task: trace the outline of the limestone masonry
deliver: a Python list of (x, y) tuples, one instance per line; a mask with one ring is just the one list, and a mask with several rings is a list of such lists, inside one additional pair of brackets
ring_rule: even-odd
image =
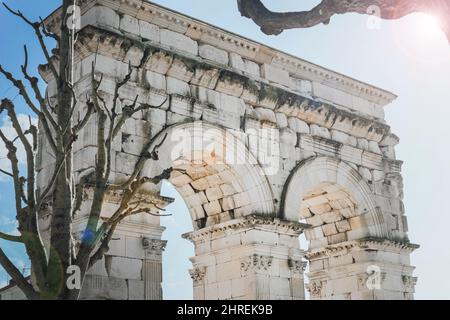
[[(409, 256), (418, 246), (409, 242), (403, 202), (402, 161), (396, 159), (395, 146), (400, 142), (385, 121), (383, 108), (397, 97), (393, 94), (191, 18), (145, 1), (129, 0), (81, 0), (82, 24), (76, 43), (74, 81), (81, 117), (90, 88), (92, 61), (96, 63), (96, 72), (103, 74), (100, 92), (107, 103), (113, 99), (115, 81), (127, 75), (129, 61), (133, 67), (132, 80), (121, 89), (122, 107), (132, 103), (138, 93), (138, 104), (152, 104), (160, 107), (137, 114), (127, 122), (114, 142), (114, 152), (111, 158), (114, 183), (122, 181), (131, 175), (143, 145), (158, 146), (159, 160), (146, 163), (142, 173), (150, 177), (169, 167), (181, 169), (172, 174), (170, 181), (184, 198), (191, 214), (194, 231), (183, 236), (195, 244), (195, 257), (191, 257), (194, 299), (304, 299), (308, 289), (311, 299), (412, 299), (416, 282)], [(159, 216), (139, 215), (128, 219), (118, 228), (106, 257), (89, 271), (82, 293), (83, 299), (161, 299), (162, 263), (161, 257), (167, 242), (160, 239), (163, 232)], [(74, 147), (74, 171), (77, 181), (93, 167), (96, 153), (96, 120), (94, 116), (83, 130)], [(208, 134), (224, 151), (232, 143), (238, 145), (234, 161), (227, 161), (225, 154), (193, 144), (188, 145), (179, 158), (172, 156), (182, 137), (201, 138)], [(155, 213), (172, 201), (159, 195), (159, 186), (149, 186), (138, 195)], [(51, 157), (44, 152), (39, 155), (38, 185), (45, 187), (53, 169)], [(103, 216), (109, 216), (117, 205), (118, 195), (111, 192), (103, 209)], [(89, 203), (76, 217), (75, 238), (83, 230)], [(55, 91), (55, 84), (49, 71), (41, 70), (48, 84), (50, 100)], [(46, 20), (50, 28), (58, 26), (60, 14), (56, 12)], [(301, 233), (305, 234), (309, 247), (300, 248), (298, 239)], [(51, 210), (40, 218), (44, 232)], [(275, 147), (261, 150), (261, 145), (267, 142)], [(304, 276), (307, 265), (309, 269), (306, 282)], [(85, 190), (87, 200), (93, 195)]]

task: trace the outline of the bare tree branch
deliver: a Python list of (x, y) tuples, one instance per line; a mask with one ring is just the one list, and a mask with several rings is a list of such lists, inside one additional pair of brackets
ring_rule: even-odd
[(0, 264), (8, 273), (14, 280), (20, 289), (21, 289), (28, 299), (33, 300), (38, 299), (39, 296), (32, 286), (27, 280), (15, 266), (8, 258), (5, 254), (1, 248), (0, 250)]
[(0, 169), (0, 172), (8, 176), (13, 177), (13, 174), (2, 169)]
[(23, 98), (26, 103), (30, 108), (36, 115), (39, 115), (40, 111), (39, 110), (32, 101), (22, 81), (15, 78), (13, 76), (10, 72), (6, 71), (0, 64), (0, 73), (2, 73), (8, 81), (9, 80), (19, 91), (19, 93)]
[(44, 38), (41, 32), (41, 23), (37, 22), (32, 22), (22, 14), (19, 10), (15, 11), (13, 10), (4, 3), (3, 2), (4, 7), (11, 13), (14, 15), (18, 16), (20, 18), (33, 28), (40, 44), (41, 48), (48, 63), (51, 71), (55, 79), (59, 79), (59, 76), (57, 71), (54, 65), (50, 54), (45, 43)]
[(17, 236), (11, 235), (1, 232), (0, 233), (0, 239), (1, 239), (13, 242), (22, 243), (23, 243), (23, 240), (21, 236)]
[(42, 31), (45, 36), (51, 38), (52, 38), (58, 43), (60, 42), (60, 38), (57, 34), (53, 33), (48, 30), (42, 17), (39, 17), (40, 23), (42, 27)]
[(338, 14), (355, 13), (367, 15), (374, 14), (373, 8), (378, 7), (382, 19), (397, 19), (415, 12), (419, 12), (432, 13), (441, 19), (441, 26), (450, 42), (450, 0), (348, 0), (344, 1), (340, 0), (323, 0), (315, 7), (308, 11), (288, 12), (275, 12), (271, 11), (265, 7), (261, 0), (237, 0), (239, 10), (242, 16), (252, 19), (261, 29), (265, 33), (269, 35), (276, 35), (288, 29), (301, 28), (309, 28), (321, 24), (328, 24), (333, 16)]
[(45, 132), (48, 140), (53, 151), (56, 152), (56, 147), (50, 129), (48, 125), (47, 119), (51, 122), (54, 130), (58, 131), (58, 127), (56, 123), (46, 109), (46, 105), (44, 100), (40, 94), (37, 82), (37, 78), (32, 77), (28, 74), (27, 70), (28, 60), (28, 54), (25, 46), (25, 62), (22, 67), (22, 71), (29, 82), (36, 95), (36, 97), (40, 104), (42, 110), (44, 114), (36, 107), (21, 80), (16, 79), (11, 73), (2, 68), (0, 64), (0, 71), (19, 91), (19, 93), (23, 98), (26, 103), (35, 114), (39, 116)]
[(21, 67), (22, 72), (32, 88), (35, 94), (35, 96), (40, 105), (41, 109), (45, 116), (44, 120), (48, 120), (52, 126), (53, 129), (60, 133), (61, 128), (58, 125), (51, 114), (49, 112), (47, 108), (47, 103), (40, 91), (38, 85), (38, 78), (30, 76), (27, 69), (28, 63), (28, 50), (25, 44), (24, 49), (25, 62)]

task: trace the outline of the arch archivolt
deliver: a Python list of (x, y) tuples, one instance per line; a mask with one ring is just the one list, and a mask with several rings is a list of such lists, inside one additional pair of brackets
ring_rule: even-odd
[(284, 219), (292, 221), (303, 220), (312, 227), (305, 231), (306, 239), (310, 241), (310, 250), (342, 242), (370, 237), (384, 237), (388, 235), (387, 228), (383, 222), (382, 214), (372, 198), (370, 187), (356, 170), (342, 160), (326, 157), (320, 157), (305, 160), (291, 174), (284, 189), (281, 208), (281, 214)]
[(147, 161), (141, 175), (150, 177), (154, 176), (168, 168), (174, 168), (168, 181), (174, 186), (184, 199), (189, 209), (195, 229), (198, 229), (252, 214), (271, 215), (275, 212), (272, 193), (266, 178), (256, 159), (249, 151), (239, 136), (228, 130), (199, 121), (171, 126), (159, 134), (148, 150), (158, 150), (158, 161)]

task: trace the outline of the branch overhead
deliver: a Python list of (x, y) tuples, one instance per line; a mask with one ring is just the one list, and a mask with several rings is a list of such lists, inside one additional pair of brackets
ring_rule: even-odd
[(237, 0), (238, 8), (242, 16), (252, 19), (261, 29), (265, 34), (272, 35), (277, 35), (286, 30), (300, 28), (308, 28), (322, 24), (328, 24), (333, 16), (338, 14), (355, 13), (366, 15), (380, 14), (380, 18), (389, 20), (398, 19), (415, 12), (422, 12), (434, 15), (440, 20), (441, 27), (450, 42), (450, 0), (348, 0), (344, 1), (340, 0), (323, 0), (316, 6), (308, 11), (286, 12), (277, 12), (271, 11), (263, 4), (261, 0)]

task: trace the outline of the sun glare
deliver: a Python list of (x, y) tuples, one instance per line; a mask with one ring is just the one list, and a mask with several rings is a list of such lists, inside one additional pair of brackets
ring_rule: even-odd
[(440, 37), (442, 33), (442, 30), (440, 29), (439, 20), (438, 18), (432, 15), (428, 14), (422, 14), (417, 17), (418, 22), (417, 20), (418, 25), (417, 30), (422, 36), (426, 37), (430, 37), (430, 36), (434, 37), (438, 36)]
[(448, 51), (449, 51), (448, 41), (440, 26), (439, 18), (430, 14), (418, 13), (400, 21), (392, 28), (393, 35), (398, 46), (406, 55), (415, 60), (430, 63), (440, 63), (449, 59)]

